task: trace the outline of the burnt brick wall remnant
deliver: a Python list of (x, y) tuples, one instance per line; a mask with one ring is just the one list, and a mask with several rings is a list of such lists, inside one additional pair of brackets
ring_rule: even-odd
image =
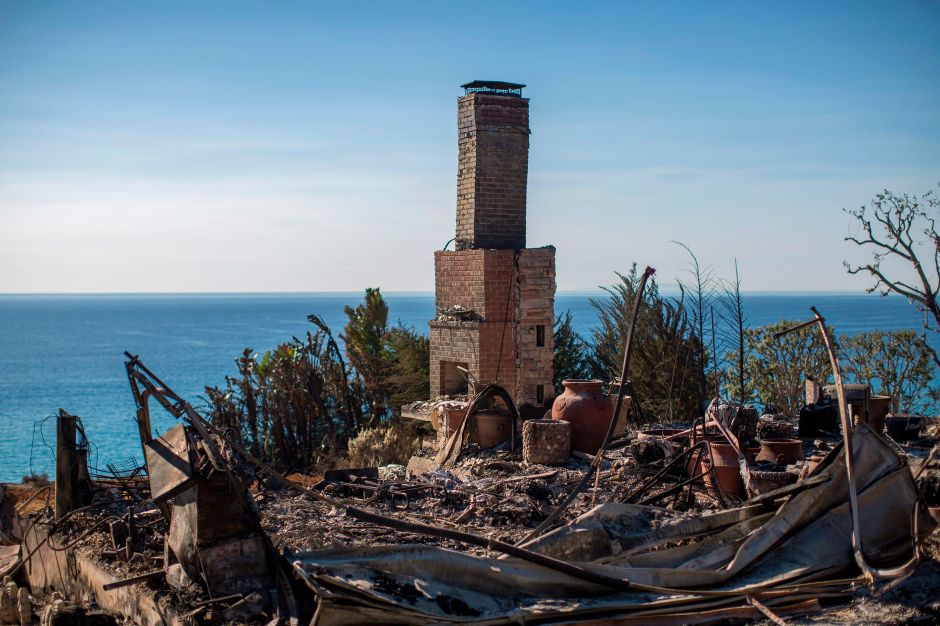
[[(480, 319), (476, 321), (435, 320), (430, 323), (431, 349), (430, 377), (432, 396), (443, 393), (442, 362), (466, 363), (471, 373), (483, 383), (498, 382), (508, 389), (518, 403), (540, 404), (555, 394), (552, 385), (552, 326), (554, 315), (555, 269), (555, 248), (550, 247), (516, 250), (478, 250), (440, 251), (435, 252), (436, 304), (438, 312), (457, 305), (473, 310)], [(537, 345), (540, 334), (543, 345)]]
[(554, 397), (552, 364), (555, 279), (555, 248), (526, 248), (526, 195), (529, 137), (528, 100), (517, 96), (472, 92), (458, 99), (458, 137), (459, 149), (456, 251), (435, 251), (435, 301), (437, 314), (459, 305), (476, 313), (468, 318), (438, 317), (430, 322), (430, 381), (432, 398), (453, 389), (453, 373), (456, 363), (465, 366), (480, 383), (498, 382), (508, 390), (518, 405), (540, 405)]

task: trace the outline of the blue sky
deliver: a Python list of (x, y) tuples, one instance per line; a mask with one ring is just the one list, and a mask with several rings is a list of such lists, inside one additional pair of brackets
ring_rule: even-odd
[(883, 188), (921, 194), (940, 182), (940, 2), (756, 3), (347, 2), (334, 4), (274, 2), (4, 2), (0, 8), (0, 292), (247, 291), (352, 291), (376, 284), (388, 291), (433, 289), (433, 252), (453, 236), (456, 164), (456, 101), (461, 83), (478, 78), (524, 82), (531, 104), (528, 245), (556, 244), (559, 290), (583, 290), (609, 283), (633, 261), (656, 266), (663, 284), (682, 274), (687, 257), (671, 240), (684, 241), (721, 275), (730, 275), (737, 257), (747, 290), (862, 290), (868, 282), (845, 276), (841, 260), (864, 258), (841, 238), (853, 231), (841, 208), (862, 205)]

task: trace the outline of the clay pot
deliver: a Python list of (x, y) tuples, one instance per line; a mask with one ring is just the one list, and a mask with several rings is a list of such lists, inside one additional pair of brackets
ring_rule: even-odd
[(466, 408), (445, 408), (442, 426), (443, 434), (445, 437), (449, 437), (452, 433), (458, 429), (466, 414)]
[[(686, 470), (687, 474), (690, 478), (707, 470), (709, 466), (707, 462), (708, 450), (702, 450), (700, 460), (699, 453), (695, 452), (688, 457), (686, 464)], [(705, 438), (709, 445), (716, 444), (728, 444), (727, 439), (719, 433), (708, 433)], [(692, 437), (689, 442), (693, 446), (699, 439)], [(703, 478), (698, 478), (695, 482), (700, 485), (704, 483)], [(676, 439), (677, 443), (684, 443), (688, 440)], [(736, 464), (737, 456), (734, 455)], [(734, 454), (732, 449), (731, 454)]]
[(804, 458), (803, 449), (803, 442), (799, 439), (768, 439), (761, 441), (761, 450), (755, 459), (758, 461), (766, 461), (789, 464), (793, 463)]
[(896, 441), (903, 441), (915, 439), (919, 436), (922, 418), (911, 416), (890, 416), (885, 419), (886, 430), (889, 436)]
[(552, 420), (567, 420), (571, 425), (571, 449), (595, 455), (603, 442), (613, 414), (613, 402), (609, 396), (603, 393), (601, 389), (602, 381), (598, 380), (563, 380), (564, 392), (556, 398), (552, 406)]
[(480, 411), (472, 415), (477, 425), (477, 437), (480, 448), (484, 449), (494, 447), (508, 440), (511, 435), (511, 417), (496, 411)]
[(890, 408), (891, 396), (872, 396), (868, 399), (867, 406), (867, 412), (865, 402), (854, 402), (850, 404), (850, 410), (853, 421), (856, 425), (860, 422), (864, 422), (873, 430), (877, 433), (882, 434), (884, 430), (885, 419)]
[(714, 470), (704, 476), (706, 486), (720, 488), (722, 492), (739, 496), (744, 496), (744, 484), (740, 474), (737, 454), (730, 443), (708, 442), (711, 454), (711, 459), (705, 455), (701, 462), (701, 471), (707, 470), (712, 461), (715, 465)]

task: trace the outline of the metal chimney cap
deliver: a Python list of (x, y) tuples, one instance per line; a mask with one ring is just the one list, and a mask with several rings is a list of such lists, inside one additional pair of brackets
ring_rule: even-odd
[(522, 97), (521, 91), (527, 85), (501, 81), (475, 80), (460, 86), (465, 89), (465, 96), (474, 93), (482, 93), (515, 97)]

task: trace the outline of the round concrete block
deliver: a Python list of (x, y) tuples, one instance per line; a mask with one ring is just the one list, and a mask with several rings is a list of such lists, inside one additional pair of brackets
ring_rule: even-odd
[(570, 457), (571, 433), (571, 424), (565, 420), (535, 419), (523, 422), (523, 459), (529, 463), (548, 465), (560, 465), (566, 463)]

